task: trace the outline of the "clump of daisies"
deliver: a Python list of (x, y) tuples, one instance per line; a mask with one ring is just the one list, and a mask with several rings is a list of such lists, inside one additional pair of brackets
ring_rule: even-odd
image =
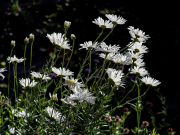
[[(147, 90), (144, 94), (152, 87), (158, 86), (160, 83), (157, 79), (151, 78), (148, 71), (145, 67), (145, 63), (142, 57), (148, 52), (148, 48), (144, 44), (150, 37), (140, 30), (136, 29), (132, 26), (128, 27), (129, 32), (132, 40), (126, 47), (121, 49), (121, 47), (118, 43), (114, 44), (110, 44), (105, 41), (113, 31), (114, 27), (120, 27), (128, 21), (121, 16), (110, 14), (106, 14), (107, 20), (105, 20), (100, 16), (91, 23), (98, 25), (102, 30), (98, 37), (93, 42), (91, 38), (90, 41), (84, 41), (79, 44), (79, 52), (87, 50), (87, 54), (84, 58), (83, 63), (79, 63), (79, 72), (77, 73), (73, 72), (73, 68), (68, 68), (69, 64), (71, 64), (71, 58), (73, 54), (76, 37), (73, 33), (69, 38), (67, 35), (68, 30), (71, 25), (71, 21), (64, 21), (64, 33), (57, 33), (47, 34), (47, 38), (54, 47), (54, 52), (43, 67), (41, 71), (37, 72), (29, 70), (25, 67), (26, 45), (31, 44), (30, 67), (32, 60), (32, 46), (35, 39), (33, 33), (24, 39), (25, 47), (24, 58), (17, 58), (15, 54), (12, 58), (11, 54), (7, 59), (8, 64), (13, 64), (14, 78), (13, 87), (8, 87), (8, 97), (12, 96), (12, 101), (15, 97), (15, 103), (9, 106), (8, 112), (10, 115), (8, 120), (10, 120), (7, 133), (13, 134), (17, 133), (26, 134), (26, 132), (30, 133), (35, 131), (39, 134), (74, 134), (75, 131), (78, 134), (104, 134), (104, 131), (101, 131), (101, 126), (97, 124), (102, 122), (102, 117), (105, 115), (104, 122), (112, 122), (116, 123), (117, 128), (109, 134), (117, 134), (128, 133), (129, 129), (123, 127), (126, 118), (130, 113), (127, 108), (123, 109), (124, 114), (121, 118), (117, 117), (112, 119), (109, 114), (117, 108), (108, 109), (108, 103), (113, 97), (116, 91), (122, 89), (126, 89), (126, 79), (129, 74), (133, 74), (136, 76), (136, 80), (132, 81), (138, 88), (138, 100), (137, 107), (141, 106), (141, 98), (140, 87), (143, 83), (148, 86)], [(24, 77), (20, 79), (17, 76), (17, 63), (19, 63), (24, 61)], [(99, 60), (94, 60), (96, 67), (92, 67), (92, 62), (91, 55), (100, 52), (99, 56), (104, 64), (100, 64)], [(66, 66), (65, 62), (67, 48), (70, 52), (70, 56)], [(111, 29), (109, 34), (103, 38), (99, 38), (104, 35), (104, 29)], [(121, 101), (123, 101), (134, 88), (134, 86), (127, 94), (120, 102), (118, 100), (117, 107), (121, 105)], [(5, 68), (0, 68), (0, 76), (4, 79), (5, 77), (2, 73), (7, 70)], [(139, 111), (137, 111), (138, 128), (139, 128), (140, 116)], [(12, 52), (15, 45), (15, 41), (11, 42)], [(86, 67), (87, 77), (83, 72)], [(130, 104), (131, 100), (128, 100), (125, 104)], [(63, 53), (63, 58), (58, 56)], [(79, 125), (81, 129), (76, 130)], [(22, 98), (22, 100), (17, 100), (17, 98)], [(72, 39), (72, 43), (68, 39)], [(99, 63), (99, 67), (97, 67), (97, 63)], [(109, 113), (108, 116), (105, 114)], [(9, 91), (13, 93), (12, 95)]]

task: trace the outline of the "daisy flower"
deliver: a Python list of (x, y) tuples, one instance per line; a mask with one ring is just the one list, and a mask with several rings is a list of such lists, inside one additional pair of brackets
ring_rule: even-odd
[(121, 81), (123, 80), (121, 80), (124, 75), (124, 73), (120, 70), (118, 71), (114, 69), (110, 68), (108, 68), (107, 70), (106, 68), (106, 73), (107, 73), (109, 78), (110, 78), (111, 83), (117, 85), (117, 86), (121, 85), (119, 86), (124, 87), (123, 85), (124, 85)]
[(49, 35), (48, 33), (46, 37), (50, 39), (48, 40), (52, 41), (50, 42), (56, 45), (58, 47), (60, 48), (58, 49), (67, 49), (71, 50), (69, 45), (68, 42), (69, 42), (65, 36), (65, 41), (64, 38), (64, 33), (63, 35), (60, 33), (54, 33), (50, 35), (50, 33)]
[(49, 76), (45, 75), (43, 75), (38, 72), (31, 71), (31, 73), (30, 74), (34, 77), (38, 79), (46, 80), (46, 81), (51, 79)]
[(77, 103), (75, 103), (72, 99), (71, 101), (70, 97), (66, 97), (68, 98), (61, 99), (61, 101), (69, 105), (69, 106), (73, 106), (76, 107)]
[(149, 77), (145, 76), (147, 77), (144, 77), (140, 80), (143, 82), (147, 85), (151, 87), (152, 86), (156, 86), (160, 84), (160, 83), (162, 83), (157, 80), (153, 78)]
[(114, 56), (113, 60), (116, 64), (120, 66), (124, 65), (128, 65), (132, 64), (132, 58), (126, 56), (119, 53), (118, 53)]
[(111, 14), (113, 15), (109, 14), (104, 15), (111, 21), (113, 21), (111, 22), (115, 25), (119, 24), (123, 24), (128, 20), (126, 20), (123, 18), (119, 16), (115, 15)]
[(10, 134), (15, 134), (15, 127), (11, 127), (9, 124), (8, 127)]
[(140, 42), (141, 42), (145, 43), (148, 38), (150, 38), (149, 35), (145, 35), (145, 32), (142, 31), (137, 28), (138, 29), (134, 29), (134, 27), (133, 26), (129, 26), (128, 29), (130, 34), (132, 38), (132, 40), (136, 39)]
[(113, 24), (108, 20), (104, 21), (101, 17), (96, 18), (98, 19), (94, 19), (96, 20), (91, 22), (94, 23), (98, 25), (100, 26), (98, 27), (105, 28), (112, 28), (113, 26)]
[(83, 101), (84, 100), (92, 104), (95, 104), (95, 101), (93, 101), (97, 98), (93, 96), (92, 97), (91, 91), (90, 93), (88, 89), (83, 89), (79, 87), (76, 87), (71, 90), (75, 93), (73, 94), (71, 94), (69, 98), (74, 101)]
[(65, 117), (60, 114), (62, 113), (60, 113), (53, 108), (52, 108), (48, 106), (44, 111), (52, 118), (58, 122), (59, 123), (64, 121), (65, 119)]
[(15, 54), (14, 57), (8, 57), (7, 59), (8, 63), (19, 63), (25, 61), (23, 60), (27, 60), (22, 58), (18, 59)]
[(87, 41), (89, 42), (84, 42), (84, 44), (80, 44), (80, 46), (83, 48), (78, 48), (80, 49), (78, 50), (83, 49), (85, 48), (86, 50), (96, 48), (98, 43), (96, 41), (93, 45), (92, 41)]
[(83, 85), (82, 82), (78, 82), (78, 79), (74, 79), (71, 75), (70, 78), (67, 76), (62, 78), (66, 79), (65, 80), (64, 86), (65, 85), (66, 85), (71, 88), (73, 88), (77, 86), (78, 87), (85, 87), (84, 83)]
[(68, 68), (67, 70), (64, 68), (58, 67), (60, 68), (52, 67), (52, 71), (58, 76), (64, 76), (62, 77), (67, 76), (71, 76), (75, 73), (71, 72)]
[(12, 109), (12, 114), (17, 117), (26, 117), (24, 116), (29, 117), (30, 116), (28, 112), (27, 114), (24, 110), (19, 111), (16, 109)]
[(8, 70), (5, 69), (7, 68), (0, 68), (0, 75), (4, 80), (5, 76), (1, 73)]
[(145, 62), (143, 62), (143, 59), (137, 59), (133, 64), (138, 67), (144, 67), (145, 66)]
[(23, 79), (23, 77), (20, 81), (19, 79), (19, 83), (24, 87), (22, 87), (23, 89), (27, 88), (31, 88), (35, 86), (38, 82), (34, 82), (36, 81), (34, 79), (31, 83), (31, 80), (29, 78)]
[(120, 48), (118, 44), (117, 46), (115, 45), (111, 46), (110, 44), (109, 46), (105, 44), (105, 42), (101, 43), (96, 49), (96, 51), (101, 51), (105, 53), (106, 54), (113, 53), (114, 51), (114, 53), (118, 52), (119, 48)]
[[(144, 77), (142, 76), (148, 75), (148, 71), (143, 68), (141, 68), (136, 66), (134, 67), (133, 67), (130, 73), (132, 74), (136, 74), (136, 75), (140, 76)], [(129, 70), (130, 70), (130, 69), (129, 68)]]
[(142, 42), (135, 42), (132, 47), (131, 47), (127, 50), (133, 51), (137, 53), (141, 53), (139, 54), (143, 53), (147, 53), (148, 51), (147, 50), (148, 48), (146, 46), (142, 45)]
[(132, 51), (130, 51), (124, 54), (124, 55), (131, 58), (134, 62), (135, 61), (142, 58), (143, 56), (143, 54), (139, 53), (135, 53)]
[(106, 60), (113, 60), (113, 59), (115, 55), (115, 53), (109, 53), (107, 56), (107, 58), (106, 55), (107, 54), (102, 53), (98, 56), (105, 59), (105, 57), (106, 57)]

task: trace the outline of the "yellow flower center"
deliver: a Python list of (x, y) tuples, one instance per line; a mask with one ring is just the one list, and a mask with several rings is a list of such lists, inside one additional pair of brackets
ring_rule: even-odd
[(70, 79), (67, 80), (70, 81), (74, 83), (76, 82)]

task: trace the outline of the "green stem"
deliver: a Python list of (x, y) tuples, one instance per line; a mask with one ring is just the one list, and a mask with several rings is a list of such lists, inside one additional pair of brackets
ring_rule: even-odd
[(17, 99), (18, 97), (18, 87), (17, 74), (17, 64), (16, 62), (15, 67), (16, 76), (16, 80), (17, 92)]
[[(25, 66), (25, 62), (26, 50), (27, 44), (25, 44), (24, 53), (24, 75), (26, 80), (26, 72)], [(26, 81), (25, 82), (25, 88), (26, 86)]]
[(14, 77), (14, 86), (15, 98), (15, 102), (16, 106), (15, 109), (17, 107), (16, 96), (16, 84), (15, 86), (16, 82), (16, 77), (15, 68), (15, 64), (13, 64)]
[[(8, 78), (8, 99), (9, 97), (9, 89), (10, 85), (9, 87), (10, 79), (10, 63), (9, 61), (9, 65)], [(10, 62), (11, 60), (13, 50), (13, 46), (11, 49), (10, 58)]]
[(31, 41), (31, 48), (30, 59), (30, 63), (29, 76), (30, 76), (31, 69), (32, 59), (32, 53), (33, 41)]
[(68, 64), (67, 62), (66, 68), (66, 70), (71, 59), (73, 53), (75, 40), (73, 40), (73, 44), (71, 54), (69, 59), (68, 60)]
[(94, 40), (92, 47), (94, 45), (96, 41), (100, 38), (104, 30), (104, 28), (102, 28), (102, 30), (98, 37), (97, 37), (95, 41)]

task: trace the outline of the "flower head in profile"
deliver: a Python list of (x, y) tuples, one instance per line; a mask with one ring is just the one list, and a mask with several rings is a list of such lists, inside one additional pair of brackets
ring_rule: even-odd
[(78, 87), (85, 87), (84, 83), (83, 85), (82, 82), (78, 82), (78, 79), (74, 79), (71, 75), (70, 77), (66, 76), (67, 77), (62, 77), (66, 80), (65, 81), (64, 85), (66, 85), (71, 88), (73, 88), (77, 86)]
[(124, 75), (124, 73), (120, 70), (118, 71), (114, 69), (110, 68), (107, 68), (109, 69), (106, 69), (106, 73), (107, 73), (109, 78), (110, 78), (111, 83), (117, 85), (118, 86), (125, 87), (123, 85), (125, 84), (123, 83), (122, 82), (122, 78)]
[(82, 49), (87, 49), (85, 50), (96, 48), (98, 43), (99, 42), (95, 42), (93, 45), (92, 41), (87, 41), (89, 42), (84, 42), (84, 44), (80, 44), (81, 48), (79, 48), (79, 50)]
[(98, 19), (94, 19), (96, 20), (91, 22), (94, 23), (98, 25), (100, 26), (98, 27), (105, 28), (112, 28), (113, 26), (113, 24), (108, 20), (104, 21), (101, 17), (96, 18)]
[(132, 58), (130, 57), (128, 57), (119, 53), (118, 53), (114, 56), (113, 60), (117, 65), (121, 66), (125, 65), (129, 65), (132, 64)]
[(98, 56), (105, 59), (105, 57), (107, 61), (108, 60), (112, 61), (114, 57), (116, 54), (114, 53), (109, 53), (106, 58), (106, 54), (102, 53)]
[(42, 75), (41, 73), (32, 71), (31, 72), (30, 74), (34, 77), (38, 79), (46, 80), (50, 80), (51, 78), (50, 77), (46, 75)]
[(59, 123), (64, 121), (65, 119), (65, 117), (61, 115), (61, 113), (55, 110), (55, 109), (48, 106), (44, 111), (52, 118)]
[(29, 117), (30, 116), (29, 113), (28, 113), (23, 110), (18, 111), (17, 109), (12, 109), (12, 114), (17, 117)]
[(69, 42), (66, 37), (64, 41), (64, 35), (63, 35), (60, 33), (54, 33), (52, 34), (47, 34), (47, 36), (46, 37), (50, 39), (48, 40), (52, 41), (50, 42), (56, 45), (59, 49), (67, 49), (71, 50), (69, 45), (68, 42)]
[(20, 81), (19, 79), (19, 83), (24, 87), (22, 87), (23, 89), (30, 88), (34, 87), (38, 82), (34, 82), (36, 81), (34, 79), (31, 83), (31, 80), (29, 78), (23, 79), (23, 77)]
[(131, 58), (134, 62), (135, 61), (142, 58), (143, 56), (143, 54), (139, 53), (134, 53), (134, 51), (130, 51), (124, 54), (124, 55)]
[(103, 42), (96, 48), (96, 51), (101, 51), (105, 53), (105, 54), (114, 53), (118, 52), (119, 48), (120, 48), (119, 45), (111, 45), (113, 46), (109, 45), (109, 46), (105, 44), (107, 43)]
[(0, 75), (4, 80), (5, 76), (1, 73), (8, 70), (5, 69), (7, 68), (0, 68)]
[(11, 127), (9, 124), (8, 127), (10, 134), (15, 134), (15, 127)]
[(128, 29), (130, 34), (132, 38), (132, 40), (136, 39), (140, 42), (141, 42), (145, 43), (148, 38), (150, 38), (149, 35), (145, 35), (145, 32), (142, 31), (137, 28), (138, 29), (134, 29), (134, 27), (133, 26), (129, 26)]
[(133, 51), (137, 53), (143, 54), (141, 53), (147, 53), (148, 52), (148, 48), (146, 46), (142, 45), (142, 42), (135, 42), (132, 47), (131, 47), (127, 50)]
[(135, 68), (134, 66), (130, 73), (133, 74), (135, 74), (139, 76), (143, 76), (141, 77), (148, 75), (148, 71), (146, 69), (139, 67), (135, 66)]
[(146, 65), (144, 61), (143, 63), (143, 59), (136, 59), (138, 60), (134, 61), (133, 65), (134, 63), (134, 66), (140, 67), (144, 67)]
[(76, 107), (77, 103), (76, 104), (73, 100), (72, 101), (70, 97), (66, 97), (68, 98), (61, 99), (61, 101), (67, 104), (67, 105)]
[(160, 84), (160, 83), (162, 83), (157, 80), (153, 78), (149, 77), (145, 76), (147, 77), (144, 77), (140, 80), (143, 82), (147, 85), (151, 87), (152, 86), (156, 86)]
[(115, 15), (111, 14), (113, 15), (109, 14), (104, 15), (111, 21), (113, 21), (111, 22), (115, 25), (119, 24), (123, 24), (128, 20), (126, 20), (123, 18), (119, 16)]
[(72, 76), (74, 73), (68, 69), (63, 68), (59, 67), (60, 68), (52, 67), (52, 71), (58, 76), (64, 76), (62, 77), (68, 76)]
[(25, 61), (23, 60), (27, 60), (22, 58), (18, 59), (15, 54), (14, 57), (8, 57), (7, 59), (8, 63), (19, 63)]

